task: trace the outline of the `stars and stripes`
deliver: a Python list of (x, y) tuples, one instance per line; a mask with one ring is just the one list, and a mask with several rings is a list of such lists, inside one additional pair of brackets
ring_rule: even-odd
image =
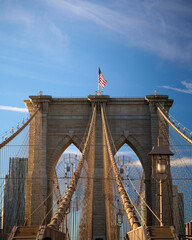
[(101, 71), (99, 67), (99, 75), (98, 79), (99, 85), (101, 88), (104, 88), (107, 82), (107, 81), (103, 76), (102, 72)]

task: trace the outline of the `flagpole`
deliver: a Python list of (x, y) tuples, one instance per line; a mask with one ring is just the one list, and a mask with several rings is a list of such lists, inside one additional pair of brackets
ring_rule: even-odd
[(99, 94), (99, 64), (98, 66), (98, 96)]

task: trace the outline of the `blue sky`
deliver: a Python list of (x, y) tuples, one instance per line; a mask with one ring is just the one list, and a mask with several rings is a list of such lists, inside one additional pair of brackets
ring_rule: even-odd
[(104, 1), (64, 0), (0, 0), (0, 81), (1, 85), (0, 98), (0, 121), (1, 125), (0, 132), (4, 132), (26, 115), (24, 111), (24, 99), (28, 99), (28, 95), (37, 95), (40, 89), (44, 94), (56, 97), (86, 97), (97, 89), (98, 63), (108, 83), (104, 90), (104, 94), (108, 94), (112, 97), (144, 97), (149, 94), (154, 94), (155, 89), (161, 94), (166, 94), (175, 100), (170, 113), (188, 128), (192, 130), (192, 32), (192, 0), (186, 0), (108, 0)]

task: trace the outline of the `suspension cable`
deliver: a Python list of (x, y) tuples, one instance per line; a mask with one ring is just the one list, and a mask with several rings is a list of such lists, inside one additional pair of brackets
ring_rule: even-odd
[[(168, 124), (164, 117), (163, 117), (159, 111), (158, 112), (159, 118), (161, 126), (161, 131), (164, 137), (167, 141), (175, 154), (171, 159), (170, 163), (173, 167), (172, 168), (171, 174), (172, 176), (173, 184), (176, 184), (178, 188), (178, 192), (182, 192), (184, 195), (185, 208), (184, 212), (185, 222), (188, 222), (191, 218), (191, 207), (190, 203), (185, 199), (190, 199), (191, 197), (190, 185), (189, 181), (192, 180), (191, 177), (192, 173), (190, 169), (190, 168), (185, 161), (186, 153), (186, 149), (183, 148), (187, 146), (191, 149), (191, 145), (181, 136), (171, 127), (170, 128), (170, 132), (167, 131), (167, 128)], [(180, 180), (179, 184), (174, 181), (176, 181)], [(181, 149), (178, 147), (182, 147)], [(189, 156), (190, 160), (191, 156)], [(186, 177), (181, 177), (184, 176)]]
[(90, 137), (92, 133), (94, 124), (95, 124), (96, 114), (96, 108), (94, 105), (93, 113), (89, 129), (87, 137), (85, 143), (84, 147), (80, 161), (72, 178), (72, 180), (70, 185), (63, 198), (57, 211), (56, 212), (48, 225), (48, 226), (53, 228), (58, 229), (68, 209), (74, 192), (76, 188), (77, 183), (79, 179), (81, 171), (84, 165), (85, 156), (87, 155), (87, 151), (89, 146)]
[[(192, 136), (192, 132), (188, 129), (182, 125), (177, 121), (167, 112), (165, 114), (165, 109), (163, 107), (159, 102), (158, 104), (156, 104), (158, 110), (163, 117), (173, 129), (185, 139), (185, 140), (191, 144), (192, 144), (192, 139), (191, 139), (184, 133), (178, 128), (181, 126), (182, 126), (183, 130), (187, 133), (191, 135), (189, 136)], [(176, 122), (177, 126), (175, 124)]]
[[(149, 206), (143, 198), (139, 192), (138, 192), (133, 183), (129, 177), (127, 173), (127, 170), (124, 168), (125, 171), (128, 179), (131, 183), (131, 184), (136, 192), (137, 192), (138, 195), (141, 199), (145, 205), (151, 212), (158, 221), (160, 222), (160, 219), (158, 217)], [(106, 122), (108, 129), (109, 135), (111, 136), (111, 140), (114, 147), (115, 152), (117, 152), (116, 147), (113, 140), (110, 129), (108, 123), (108, 121), (106, 121)], [(104, 111), (102, 107), (103, 114), (105, 115), (105, 120), (106, 118), (107, 120), (106, 115)], [(122, 163), (120, 159), (121, 164), (122, 166)]]
[[(139, 191), (138, 191), (140, 195), (141, 191), (142, 193), (142, 189), (143, 183), (142, 185), (144, 178), (144, 170), (142, 170), (141, 179), (140, 180)], [(139, 203), (139, 195), (137, 196), (136, 205), (136, 209)]]
[(44, 224), (45, 220), (47, 217), (51, 212), (56, 205), (58, 200), (60, 200), (60, 197), (62, 197), (65, 192), (65, 190), (64, 188), (62, 195), (60, 196), (57, 196), (55, 204), (52, 205), (52, 206), (46, 214), (43, 219), (40, 226), (42, 226)]
[(120, 177), (116, 163), (114, 159), (110, 144), (107, 132), (106, 124), (106, 120), (105, 120), (103, 107), (101, 104), (101, 109), (102, 123), (106, 141), (109, 155), (113, 170), (115, 178), (118, 188), (119, 193), (121, 197), (126, 215), (128, 219), (132, 229), (135, 229), (140, 226), (138, 219), (133, 210), (133, 206), (131, 204), (130, 200), (123, 184), (122, 181), (121, 177)]
[[(161, 222), (157, 215), (156, 215), (146, 202), (141, 195), (137, 190), (134, 185), (132, 181), (129, 177), (128, 174), (127, 177), (132, 186), (138, 195), (146, 206), (151, 212), (158, 221)], [(126, 173), (127, 174), (127, 172), (125, 168), (124, 169)]]
[[(42, 203), (38, 204), (40, 205), (36, 207), (38, 208), (34, 209), (34, 210), (30, 215), (29, 217), (25, 219), (25, 225), (26, 223), (31, 216), (38, 210), (40, 209), (40, 206), (41, 208), (53, 193), (54, 190), (52, 190), (48, 196), (44, 199)], [(28, 121), (31, 120), (29, 121), (33, 120), (31, 118), (33, 118), (35, 116), (39, 109), (37, 109), (37, 110), (32, 116)], [(88, 126), (87, 127), (84, 135), (84, 137), (87, 131)], [(81, 142), (81, 146), (83, 146), (83, 139)], [(61, 178), (61, 181), (60, 179), (59, 183), (64, 179), (66, 178)], [(93, 108), (92, 115), (93, 117), (94, 110)], [(73, 177), (70, 179), (72, 179), (71, 182), (73, 181)], [(92, 125), (90, 124), (92, 123), (89, 124), (87, 125)], [(89, 122), (91, 122), (90, 120)], [(27, 122), (26, 123), (27, 125)], [(74, 174), (75, 176), (75, 173)], [(70, 186), (69, 187), (70, 189)]]
[[(36, 209), (34, 209), (34, 210), (30, 215), (29, 217), (25, 219), (25, 224), (26, 224), (28, 220), (36, 211), (40, 209), (40, 207), (42, 207), (53, 193), (54, 189), (50, 192), (50, 194), (43, 200), (44, 201), (40, 203), (39, 206), (38, 205)], [(59, 185), (64, 179), (66, 178), (61, 178), (59, 182)]]
[(0, 145), (0, 149), (6, 145), (7, 144), (19, 134), (31, 121), (35, 116), (40, 109), (39, 107), (34, 113), (26, 122), (26, 123), (23, 124), (21, 128), (20, 128), (8, 138), (1, 143)]

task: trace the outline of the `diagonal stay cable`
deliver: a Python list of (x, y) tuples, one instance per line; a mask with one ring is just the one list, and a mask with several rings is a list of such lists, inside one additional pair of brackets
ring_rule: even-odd
[(50, 227), (55, 228), (53, 229), (58, 229), (70, 205), (71, 200), (74, 192), (76, 188), (77, 183), (79, 179), (81, 171), (84, 165), (84, 161), (88, 151), (89, 143), (91, 135), (93, 131), (93, 126), (95, 125), (96, 113), (96, 107), (94, 106), (92, 117), (88, 133), (85, 143), (84, 147), (80, 161), (72, 178), (71, 184), (70, 185), (63, 198), (57, 211), (56, 212), (48, 225)]
[[(53, 193), (53, 189), (48, 196), (38, 205), (40, 206), (37, 206), (37, 208), (33, 210), (33, 211), (28, 218), (25, 219), (25, 223), (23, 224), (26, 224), (29, 219), (29, 217), (33, 215), (33, 214), (37, 212), (37, 210), (39, 210), (45, 203)], [(93, 117), (94, 109), (95, 109), (94, 107), (91, 116), (92, 114), (92, 119)], [(60, 183), (64, 179), (66, 178), (61, 178), (62, 179), (58, 182)], [(91, 125), (91, 123), (88, 123), (88, 125)], [(83, 144), (81, 141), (81, 146)], [(72, 179), (71, 183), (73, 181), (73, 177)], [(78, 165), (77, 168), (79, 165), (78, 163)], [(74, 174), (75, 176), (75, 173)]]
[(140, 224), (136, 215), (134, 211), (133, 212), (133, 207), (131, 203), (127, 193), (124, 186), (121, 178), (115, 161), (113, 155), (110, 144), (107, 132), (105, 116), (104, 115), (103, 105), (101, 105), (101, 112), (103, 129), (106, 142), (110, 160), (111, 162), (115, 178), (118, 188), (119, 193), (121, 197), (122, 203), (123, 201), (124, 210), (129, 222), (132, 229), (135, 229), (140, 226)]
[[(131, 183), (131, 185), (132, 185), (134, 189), (137, 193), (142, 201), (145, 205), (151, 212), (160, 223), (160, 219), (158, 217), (149, 206), (145, 201), (141, 195), (139, 193), (135, 187), (133, 183), (129, 177), (127, 173), (127, 170), (124, 168), (125, 171), (128, 179)], [(109, 134), (111, 138), (111, 140), (113, 144), (113, 145), (116, 152), (116, 148), (114, 143), (113, 140), (110, 130), (109, 126), (107, 121), (106, 121), (108, 129)], [(103, 118), (106, 119), (107, 119), (106, 116), (105, 112), (102, 106)], [(111, 153), (111, 154), (113, 158), (112, 150)], [(107, 128), (106, 131), (107, 133)], [(121, 163), (123, 166), (122, 162)], [(118, 173), (118, 168), (117, 171)]]

